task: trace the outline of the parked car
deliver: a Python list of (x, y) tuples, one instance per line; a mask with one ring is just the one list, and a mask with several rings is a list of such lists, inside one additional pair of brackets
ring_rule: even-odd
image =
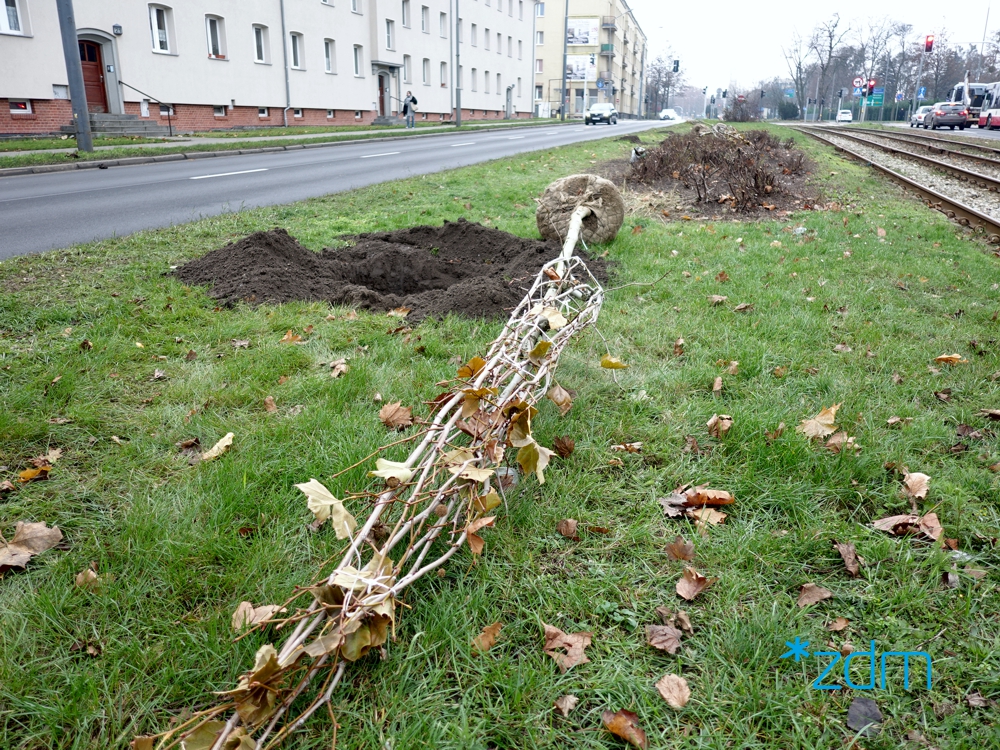
[(925, 116), (933, 110), (933, 106), (920, 106), (916, 111), (911, 114), (909, 121), (910, 127), (920, 127), (922, 126), (926, 127), (925, 122)]
[(617, 124), (619, 114), (613, 105), (609, 103), (598, 103), (591, 106), (584, 119), (586, 125), (595, 124), (603, 122), (612, 125)]
[(659, 114), (659, 120), (673, 120), (678, 119), (677, 113), (671, 108), (664, 108)]
[(845, 122), (849, 123), (853, 122), (853, 115), (851, 110), (847, 109), (842, 109), (837, 112), (836, 118), (836, 123)]
[(967, 121), (968, 113), (966, 108), (962, 103), (938, 102), (933, 105), (932, 110), (924, 118), (923, 127), (934, 129), (945, 126), (950, 127), (953, 131), (956, 126), (963, 130), (967, 127)]

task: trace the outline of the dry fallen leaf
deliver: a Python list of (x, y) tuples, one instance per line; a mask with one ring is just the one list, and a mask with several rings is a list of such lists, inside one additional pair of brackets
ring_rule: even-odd
[(623, 363), (620, 359), (609, 354), (605, 354), (602, 358), (600, 363), (602, 368), (609, 369), (624, 369), (628, 367), (628, 365)]
[(273, 396), (267, 396), (264, 400), (264, 404), (265, 410), (269, 413), (273, 413), (277, 412), (277, 407)]
[(727, 491), (709, 489), (707, 485), (701, 485), (696, 487), (690, 488), (684, 492), (685, 504), (690, 507), (713, 506), (727, 505), (735, 503), (735, 498)]
[(1000, 420), (1000, 409), (981, 409), (979, 414), (991, 420)]
[(842, 617), (837, 617), (830, 623), (826, 627), (829, 632), (838, 632), (842, 631), (848, 627), (850, 623), (849, 619)]
[(745, 312), (752, 312), (755, 306), (751, 303), (741, 303), (734, 308), (734, 312), (744, 313)]
[(478, 519), (469, 523), (465, 530), (467, 535), (467, 540), (470, 550), (474, 556), (480, 555), (484, 548), (485, 540), (476, 533), (483, 528), (493, 526), (495, 520), (495, 516), (491, 516)]
[(643, 442), (632, 442), (630, 443), (624, 443), (610, 446), (610, 450), (615, 452), (636, 453), (641, 453)]
[(782, 436), (786, 428), (785, 422), (780, 422), (776, 429), (770, 432), (765, 432), (765, 436), (768, 442), (772, 442), (776, 440)]
[(553, 443), (553, 447), (557, 455), (561, 458), (567, 458), (575, 451), (575, 441), (571, 438), (567, 436), (555, 437)]
[(681, 645), (682, 632), (673, 626), (667, 625), (646, 625), (647, 644), (655, 648), (665, 651), (671, 655), (676, 654)]
[(930, 477), (922, 473), (916, 472), (904, 474), (903, 483), (903, 491), (905, 496), (912, 499), (925, 499), (929, 489)]
[(834, 347), (834, 351), (840, 353), (848, 353), (852, 351), (852, 348), (847, 344), (842, 342)]
[(244, 349), (248, 348), (250, 344), (250, 340), (231, 339), (231, 344), (233, 348), (238, 349), (242, 348)]
[(280, 339), (280, 343), (288, 344), (297, 343), (302, 341), (302, 336), (294, 333), (292, 329), (289, 329), (285, 335)]
[(88, 567), (76, 575), (75, 580), (75, 586), (82, 588), (94, 593), (98, 592), (101, 588), (103, 583), (98, 575), (93, 569)]
[(846, 569), (851, 576), (855, 577), (859, 574), (860, 564), (856, 551), (855, 545), (851, 543), (839, 543), (834, 540), (833, 543), (834, 548), (838, 551), (842, 558)]
[(387, 316), (392, 317), (404, 318), (411, 312), (411, 308), (403, 306), (391, 310), (387, 314)]
[(719, 376), (714, 379), (712, 391), (714, 396), (718, 396), (721, 394), (723, 387), (723, 381), (721, 376)]
[(350, 539), (357, 525), (356, 519), (347, 511), (342, 501), (337, 498), (320, 482), (311, 478), (309, 482), (293, 485), (306, 495), (308, 510), (314, 514), (314, 523), (317, 528), (329, 518), (338, 539)]
[[(722, 414), (713, 414), (713, 416), (706, 424), (707, 430), (710, 436), (717, 438), (721, 438), (725, 436), (731, 428), (733, 424), (733, 419), (730, 415)], [(718, 381), (721, 391), (721, 377)]]
[(688, 601), (692, 600), (708, 588), (718, 580), (717, 578), (707, 578), (691, 567), (685, 567), (682, 576), (678, 581), (676, 585), (676, 593)]
[(716, 281), (722, 283), (726, 282), (730, 280), (730, 278), (726, 271), (722, 270), (724, 271), (719, 272), (715, 278)]
[(201, 461), (210, 461), (219, 457), (228, 450), (232, 443), (234, 438), (234, 433), (229, 432), (222, 438), (208, 451), (201, 454)]
[(935, 357), (934, 361), (938, 363), (950, 365), (954, 366), (954, 365), (962, 363), (968, 363), (968, 360), (963, 358), (960, 354), (954, 354), (946, 355), (948, 354)]
[(402, 407), (401, 402), (396, 402), (383, 405), (378, 416), (383, 425), (391, 429), (401, 430), (413, 424), (412, 411), (411, 407)]
[(673, 541), (667, 545), (666, 550), (669, 557), (674, 560), (683, 560), (688, 561), (693, 560), (695, 554), (694, 545), (686, 540), (678, 534)]
[(558, 533), (567, 538), (579, 541), (580, 539), (577, 534), (578, 520), (568, 518), (562, 520), (557, 523), (556, 529)]
[(350, 370), (346, 358), (341, 358), (334, 361), (329, 364), (330, 370), (330, 376), (333, 378), (339, 378)]
[(728, 300), (728, 296), (716, 295), (711, 295), (707, 298), (711, 306), (717, 306), (723, 303)]
[(486, 361), (481, 357), (475, 356), (465, 365), (461, 366), (457, 372), (457, 377), (464, 379), (470, 379), (476, 376), (486, 365)]
[(707, 526), (723, 524), (728, 515), (708, 506), (699, 508), (691, 508), (687, 511), (686, 516), (694, 521), (696, 525), (703, 533)]
[(502, 622), (496, 622), (483, 629), (481, 633), (472, 640), (472, 646), (474, 651), (481, 654), (490, 650), (494, 644), (503, 626)]
[(812, 583), (806, 583), (801, 587), (799, 596), (796, 604), (801, 608), (811, 605), (823, 600), (833, 597), (833, 592), (829, 590)]
[(584, 632), (568, 634), (555, 627), (543, 623), (545, 641), (543, 650), (556, 661), (562, 673), (579, 664), (590, 662), (583, 651), (591, 644), (592, 632)]
[(690, 690), (687, 681), (683, 677), (672, 674), (667, 674), (655, 683), (656, 688), (664, 699), (672, 708), (679, 709), (683, 708), (688, 702), (690, 698)]
[(8, 543), (0, 545), (0, 577), (4, 574), (13, 567), (24, 568), (31, 558), (57, 545), (63, 539), (63, 535), (57, 526), (49, 527), (43, 522), (26, 522), (18, 521), (13, 538)]
[(564, 717), (568, 717), (569, 713), (575, 708), (579, 700), (575, 695), (569, 694), (560, 697), (553, 703), (558, 712)]
[(877, 227), (877, 236), (880, 238), (884, 238), (886, 235), (886, 231), (885, 229), (881, 227)]
[(287, 611), (277, 605), (263, 605), (256, 607), (250, 602), (246, 601), (241, 601), (232, 617), (231, 623), (233, 630), (238, 632), (270, 619), (273, 615), (279, 612)]
[(556, 382), (547, 392), (545, 396), (549, 399), (558, 407), (562, 416), (566, 415), (572, 406), (573, 402), (571, 394)]
[(648, 740), (645, 733), (638, 724), (638, 715), (623, 709), (616, 712), (606, 711), (602, 712), (602, 720), (605, 726), (611, 733), (624, 740), (635, 747), (645, 750), (649, 747)]
[(802, 421), (796, 430), (810, 438), (816, 438), (825, 437), (835, 432), (836, 428), (835, 420), (837, 411), (842, 404), (835, 404), (821, 410), (818, 414), (811, 418)]
[(684, 348), (685, 342), (682, 337), (677, 339), (674, 343), (673, 348), (673, 352), (675, 356), (683, 356), (684, 352)]
[(843, 453), (859, 452), (861, 448), (856, 442), (856, 437), (849, 437), (846, 431), (838, 431), (832, 435), (824, 446), (836, 454)]

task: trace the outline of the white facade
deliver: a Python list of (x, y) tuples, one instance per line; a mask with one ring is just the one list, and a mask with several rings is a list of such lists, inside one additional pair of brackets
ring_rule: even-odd
[[(294, 125), (298, 110), (350, 112), (361, 119), (398, 112), (407, 89), (418, 98), (421, 117), (446, 118), (453, 114), (456, 84), (463, 85), (462, 109), (504, 114), (510, 85), (510, 117), (530, 113), (532, 106), (532, 41), (535, 0), (202, 0), (165, 0), (153, 3), (116, 0), (75, 0), (78, 39), (98, 44), (103, 81), (93, 84), (97, 63), (91, 65), (91, 85), (103, 85), (108, 113), (138, 113), (157, 108), (156, 101), (176, 105), (200, 105), (199, 116), (225, 118), (236, 110), (267, 110), (272, 125), (275, 111)], [(19, 29), (0, 23), (0, 99), (42, 102), (65, 98), (67, 79), (55, 3), (51, 0), (5, 0), (8, 8), (13, 1)], [(461, 14), (461, 71), (455, 71), (455, 6)], [(99, 88), (87, 88), (91, 111), (100, 110)]]

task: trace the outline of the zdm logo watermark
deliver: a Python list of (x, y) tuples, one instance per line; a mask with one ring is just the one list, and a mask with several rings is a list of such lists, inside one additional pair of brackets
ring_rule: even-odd
[[(839, 690), (845, 687), (862, 690), (876, 690), (876, 665), (878, 665), (878, 689), (886, 689), (887, 660), (891, 658), (902, 658), (904, 690), (910, 688), (910, 658), (914, 658), (914, 668), (919, 670), (917, 658), (923, 658), (926, 666), (926, 686), (929, 691), (932, 685), (932, 657), (925, 651), (891, 651), (877, 654), (875, 640), (870, 641), (870, 650), (851, 653), (845, 657), (838, 651), (807, 651), (810, 643), (795, 636), (794, 642), (785, 641), (790, 650), (781, 655), (782, 659), (793, 658), (797, 662), (810, 656), (830, 659), (823, 670), (812, 684), (813, 688), (819, 690)], [(869, 679), (868, 684), (857, 684), (852, 681), (850, 673), (851, 662), (856, 659), (868, 661)], [(843, 684), (824, 684), (823, 680), (833, 673), (829, 680), (836, 680), (837, 673), (832, 671), (842, 661)], [(899, 663), (895, 661), (889, 665), (898, 670)]]

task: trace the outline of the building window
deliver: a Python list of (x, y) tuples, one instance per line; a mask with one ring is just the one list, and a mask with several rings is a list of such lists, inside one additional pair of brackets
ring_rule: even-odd
[(32, 108), (30, 100), (9, 100), (10, 115), (19, 115), (32, 114)]
[(496, 45), (498, 54), (502, 54), (502, 34), (498, 32), (496, 35)]
[(295, 69), (304, 69), (304, 45), (303, 36), (301, 33), (293, 32), (290, 35), (291, 63), (291, 67)]
[(543, 73), (543, 59), (538, 57), (535, 61), (535, 73), (538, 74)]
[(5, 0), (5, 13), (0, 18), (0, 33), (4, 33), (20, 35), (25, 34), (21, 18), (22, 14), (19, 5), (22, 0)]
[(459, 65), (457, 69), (457, 74), (456, 89), (464, 89), (464, 66)]
[(536, 45), (544, 45), (544, 31), (536, 31), (535, 36), (535, 41)]
[(518, 14), (519, 20), (524, 20), (524, 4), (523, 0), (519, 0), (518, 5)]
[(508, 15), (512, 17), (513, 17), (513, 4), (514, 0), (508, 0)]
[(161, 117), (166, 117), (174, 115), (174, 109), (172, 105), (160, 103), (159, 108), (159, 112)]
[(471, 74), (471, 91), (478, 91), (477, 84), (477, 69), (472, 67)]
[(258, 107), (258, 118), (269, 118), (269, 111), (267, 107)]
[(394, 21), (388, 19), (385, 21), (386, 49), (390, 50), (394, 49)]
[(216, 117), (226, 117), (226, 109), (225, 105), (218, 105), (213, 107), (213, 115)]
[(293, 117), (298, 118), (302, 118), (303, 116), (303, 110), (300, 108), (295, 108), (297, 109), (293, 109)]
[(332, 109), (328, 109), (326, 115), (327, 119), (333, 119), (336, 112)]
[(440, 87), (446, 87), (448, 82), (447, 63), (442, 61), (440, 64), (439, 73), (440, 71)]
[(496, 94), (499, 95), (502, 89), (501, 78), (501, 74), (497, 72), (496, 77)]
[(486, 7), (490, 7), (491, 5), (491, 0), (485, 0), (485, 5)]
[(542, 100), (543, 96), (544, 90), (542, 85), (535, 85), (535, 100)]
[(439, 18), (439, 32), (441, 37), (444, 38), (448, 36), (448, 29), (447, 14), (441, 11)]
[(522, 58), (523, 52), (523, 44), (521, 40), (518, 40), (517, 45), (518, 54), (517, 57), (520, 60), (524, 58)]
[(521, 77), (517, 77), (517, 96), (519, 99), (522, 95), (522, 81)]
[(363, 48), (359, 45), (353, 45), (353, 60), (354, 74), (357, 78), (362, 76), (363, 56)]
[(336, 54), (335, 41), (331, 39), (326, 39), (324, 42), (325, 68), (326, 73), (336, 74)]
[(421, 6), (421, 30), (425, 33), (429, 33), (429, 19), (430, 11), (428, 6)]
[(401, 22), (403, 27), (408, 28), (411, 26), (410, 8), (410, 0), (402, 0), (401, 9)]
[(361, 9), (360, 5), (362, 0), (351, 0), (351, 11), (357, 13), (361, 13)]
[(470, 31), (470, 42), (472, 46), (477, 46), (478, 41), (478, 37), (477, 24), (472, 23)]
[(162, 6), (149, 5), (153, 52), (168, 53), (171, 51), (171, 39), (172, 13), (170, 9)]
[(255, 52), (255, 63), (270, 63), (269, 50), (269, 46), (268, 31), (267, 26), (253, 25)]
[(424, 58), (422, 62), (422, 82), (425, 86), (430, 84), (430, 59)]
[(484, 73), (483, 81), (484, 83), (484, 93), (489, 94), (490, 92), (490, 73), (487, 69)]
[(355, 111), (354, 116), (356, 120), (358, 120), (362, 119), (362, 112), (360, 111)]
[(508, 57), (513, 57), (513, 40), (511, 36), (507, 36), (507, 51)]
[(215, 59), (226, 59), (226, 45), (224, 19), (217, 16), (206, 16), (206, 26), (208, 49), (208, 57)]
[(538, 2), (535, 7), (536, 9), (536, 16), (541, 17), (545, 16), (545, 2)]
[(484, 49), (489, 52), (490, 49), (490, 32), (489, 28), (485, 28), (484, 35)]
[(403, 55), (403, 62), (402, 71), (403, 81), (406, 83), (412, 83), (411, 78), (411, 55)]

